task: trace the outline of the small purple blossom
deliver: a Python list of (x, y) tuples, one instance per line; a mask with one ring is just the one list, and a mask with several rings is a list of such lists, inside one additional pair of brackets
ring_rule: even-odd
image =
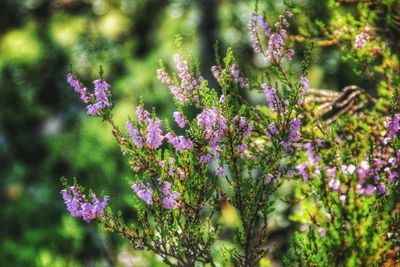
[(163, 207), (167, 209), (173, 209), (179, 205), (179, 204), (176, 199), (180, 196), (180, 193), (176, 191), (173, 191), (163, 198), (162, 203), (163, 203)]
[(138, 106), (136, 109), (136, 115), (140, 123), (143, 124), (148, 123), (150, 120), (149, 115), (150, 117), (150, 113), (141, 106)]
[(108, 100), (111, 95), (109, 88), (110, 87), (108, 83), (101, 79), (98, 79), (93, 82), (95, 87), (94, 95), (95, 97), (96, 102), (87, 106), (87, 112), (88, 114), (93, 116), (99, 114), (97, 113), (103, 109), (111, 107), (111, 102)]
[(335, 177), (336, 173), (336, 167), (331, 167), (327, 169), (326, 172), (327, 177), (331, 179)]
[(212, 156), (210, 153), (207, 153), (207, 154), (200, 156), (199, 161), (200, 164), (204, 164), (209, 162), (210, 160), (211, 162)]
[(305, 163), (302, 163), (298, 165), (297, 164), (296, 169), (297, 169), (299, 173), (302, 177), (304, 181), (308, 181), (309, 177), (309, 175), (307, 167)]
[(177, 111), (173, 113), (173, 116), (175, 121), (178, 125), (180, 128), (184, 128), (185, 126), (185, 118), (182, 112)]
[(317, 232), (318, 230), (318, 233), (321, 237), (325, 237), (327, 233), (325, 229), (322, 227), (318, 227)]
[(216, 80), (219, 81), (221, 80), (221, 69), (217, 66), (212, 66), (211, 69), (211, 71)]
[[(289, 12), (285, 12), (274, 25), (274, 29), (265, 21), (264, 17), (256, 14), (251, 15), (248, 22), (249, 34), (251, 42), (253, 48), (256, 53), (260, 53), (262, 52), (266, 60), (271, 62), (278, 63), (284, 55), (290, 60), (294, 55), (294, 50), (290, 48), (287, 48), (286, 42), (287, 40), (287, 31), (283, 28), (288, 28), (289, 24), (287, 19), (293, 14)], [(263, 32), (260, 34), (266, 38), (267, 47), (264, 50), (261, 44), (259, 32), (259, 26)]]
[(127, 120), (125, 127), (126, 125), (126, 128), (135, 145), (140, 148), (143, 146), (143, 140), (140, 134), (138, 129), (133, 126), (132, 122), (128, 121)]
[(189, 150), (193, 149), (193, 144), (190, 140), (183, 136), (177, 136), (174, 134), (170, 132), (166, 134), (165, 137), (168, 141), (177, 151), (181, 152), (184, 150)]
[(312, 165), (318, 164), (320, 160), (319, 156), (316, 156), (311, 143), (307, 143), (306, 142), (305, 147), (307, 151), (308, 158), (308, 162)]
[(197, 119), (197, 123), (199, 127), (203, 127), (204, 128), (203, 132), (204, 136), (212, 150), (217, 151), (221, 141), (224, 136), (225, 130), (227, 127), (226, 123), (226, 119), (223, 115), (218, 112), (216, 108), (205, 108), (202, 113), (198, 115)]
[(276, 135), (278, 132), (278, 130), (275, 123), (273, 122), (272, 121), (268, 127), (269, 130), (268, 135), (270, 137)]
[(270, 86), (266, 83), (265, 83), (261, 85), (261, 86), (264, 91), (268, 104), (269, 107), (274, 114), (275, 110), (275, 109), (278, 102), (276, 94), (276, 89)]
[(335, 191), (338, 191), (340, 186), (340, 181), (336, 179), (331, 179), (328, 184), (328, 187)]
[(83, 86), (79, 80), (77, 80), (75, 76), (71, 73), (70, 72), (67, 76), (67, 81), (68, 83), (75, 91), (76, 92), (80, 94), (80, 99), (86, 104), (88, 104), (92, 96), (89, 93), (86, 87)]
[(386, 193), (386, 185), (384, 183), (380, 183), (377, 187), (377, 189), (376, 187), (378, 193), (382, 195)]
[(131, 187), (139, 198), (145, 201), (148, 205), (152, 205), (153, 203), (153, 198), (152, 200), (153, 194), (153, 189), (148, 185), (146, 186), (135, 183), (131, 186)]
[(272, 33), (272, 29), (268, 22), (266, 22), (263, 16), (258, 16), (258, 22), (261, 28), (266, 36), (270, 36)]
[(164, 137), (162, 134), (161, 126), (162, 122), (159, 118), (155, 118), (157, 119), (152, 120), (148, 123), (147, 130), (146, 140), (146, 144), (150, 146), (151, 149), (157, 149), (162, 144)]
[(286, 30), (282, 29), (279, 32), (271, 34), (271, 35), (268, 42), (268, 48), (266, 58), (269, 61), (275, 62), (279, 62), (279, 61), (283, 54), (284, 50), (285, 41), (284, 41), (286, 37)]
[(351, 165), (345, 165), (341, 166), (341, 169), (344, 174), (352, 175), (355, 172), (356, 168), (353, 164), (349, 164)]
[(194, 77), (189, 68), (188, 63), (180, 54), (175, 54), (174, 59), (178, 73), (177, 73), (180, 80), (180, 84), (177, 83), (170, 78), (164, 69), (157, 70), (157, 77), (162, 83), (167, 84), (171, 93), (174, 97), (177, 102), (181, 104), (194, 103), (197, 105), (199, 100), (198, 97), (199, 91), (202, 85), (203, 79), (202, 77), (196, 78)]
[(304, 76), (301, 76), (300, 81), (301, 88), (300, 89), (300, 93), (302, 96), (306, 94), (309, 88), (309, 83), (308, 79)]
[(372, 37), (368, 34), (367, 30), (360, 32), (355, 38), (354, 48), (357, 49), (361, 49), (365, 47), (367, 43), (371, 38)]
[(260, 53), (261, 52), (261, 48), (260, 41), (258, 34), (258, 29), (257, 20), (259, 20), (259, 16), (256, 15), (258, 14), (251, 14), (249, 18), (248, 25), (249, 30), (249, 34), (251, 42), (253, 48), (256, 53)]
[(225, 164), (221, 166), (216, 170), (216, 175), (219, 176), (226, 176), (227, 174), (228, 169), (228, 165), (226, 164)]
[(265, 175), (264, 179), (264, 183), (265, 185), (269, 184), (272, 180), (273, 179), (273, 175), (272, 174), (269, 174)]
[(400, 128), (400, 114), (395, 114), (391, 120), (389, 120), (386, 124), (387, 129), (388, 127), (388, 132), (384, 140), (384, 143), (387, 144), (390, 140), (394, 138), (398, 132)]
[(95, 194), (92, 195), (92, 202), (89, 202), (84, 194), (81, 194), (75, 186), (71, 186), (69, 189), (65, 189), (61, 191), (62, 196), (69, 212), (70, 212), (72, 216), (77, 217), (81, 217), (84, 221), (88, 223), (97, 218), (103, 216), (104, 210), (107, 205), (109, 198), (108, 196), (104, 196), (103, 200), (101, 201), (97, 198)]
[(290, 149), (293, 143), (298, 141), (300, 138), (300, 131), (301, 123), (300, 119), (296, 118), (293, 118), (290, 124), (290, 128), (289, 137), (287, 141), (282, 141), (281, 144), (285, 149)]
[(163, 196), (162, 199), (162, 204), (164, 208), (169, 209), (173, 209), (179, 205), (179, 204), (176, 199), (180, 196), (180, 193), (176, 191), (172, 191), (171, 193), (172, 184), (171, 183), (160, 178), (159, 177), (158, 181), (161, 187), (161, 191)]
[(109, 102), (110, 92), (109, 88), (110, 86), (107, 82), (102, 79), (98, 79), (93, 82), (95, 87), (95, 91), (94, 94), (96, 98), (96, 102), (99, 103), (100, 103), (101, 108), (107, 108), (111, 106), (111, 103)]
[(249, 88), (249, 80), (241, 75), (240, 74), (238, 66), (235, 64), (233, 64), (229, 69), (229, 73), (230, 75), (233, 79), (234, 83), (239, 85), (242, 88)]
[(238, 152), (241, 153), (247, 148), (247, 144), (239, 144), (237, 147)]
[(94, 94), (89, 94), (88, 90), (83, 86), (79, 80), (77, 80), (73, 74), (69, 73), (67, 76), (67, 81), (70, 86), (73, 87), (76, 92), (80, 94), (80, 98), (87, 106), (87, 113), (92, 116), (96, 115), (103, 109), (111, 107), (111, 103), (109, 99), (111, 95), (109, 88), (110, 87), (108, 83), (101, 79), (98, 79), (93, 82), (95, 87)]

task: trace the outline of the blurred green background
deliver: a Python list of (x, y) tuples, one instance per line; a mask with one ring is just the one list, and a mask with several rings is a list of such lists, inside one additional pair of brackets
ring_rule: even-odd
[[(98, 75), (99, 65), (103, 66), (106, 78), (112, 86), (115, 118), (121, 126), (136, 107), (139, 96), (143, 96), (146, 106), (155, 107), (160, 117), (169, 117), (175, 109), (167, 88), (155, 78), (160, 59), (169, 65), (176, 50), (174, 42), (175, 34), (181, 34), (186, 54), (198, 59), (205, 78), (210, 79), (212, 87), (216, 85), (211, 77), (210, 68), (215, 62), (213, 45), (218, 39), (221, 55), (228, 46), (232, 46), (242, 68), (245, 72), (251, 68), (262, 70), (264, 63), (258, 57), (254, 57), (248, 40), (247, 23), (248, 17), (254, 8), (254, 1), (220, 0), (2, 0), (0, 6), (0, 214), (0, 266), (152, 266), (160, 264), (159, 259), (150, 253), (132, 251), (128, 243), (104, 232), (95, 225), (78, 220), (68, 214), (59, 193), (61, 189), (60, 176), (77, 177), (81, 184), (110, 195), (112, 209), (121, 209), (127, 219), (135, 215), (132, 209), (132, 193), (128, 185), (131, 173), (116, 144), (109, 129), (98, 119), (89, 118), (78, 98), (64, 79), (70, 67), (89, 85)], [(313, 87), (338, 88), (357, 81), (343, 62), (337, 50), (327, 48), (315, 50), (312, 61), (317, 65), (311, 69), (310, 77)], [(303, 25), (316, 17), (328, 21), (331, 16), (321, 1), (299, 1), (308, 12), (296, 15), (295, 23)], [(260, 9), (265, 10), (268, 19), (273, 22), (284, 8), (282, 1), (260, 1)], [(271, 225), (281, 230), (279, 238), (283, 240), (288, 233), (289, 223), (281, 216), (276, 215)], [(247, 97), (258, 103), (264, 103), (261, 99), (246, 93)], [(287, 208), (283, 205), (276, 207), (279, 214)], [(339, 74), (343, 79), (337, 80)]]

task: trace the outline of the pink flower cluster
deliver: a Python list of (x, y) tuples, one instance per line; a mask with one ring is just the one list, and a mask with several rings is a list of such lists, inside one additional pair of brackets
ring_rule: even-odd
[(75, 217), (81, 217), (84, 221), (88, 223), (96, 218), (100, 217), (104, 214), (104, 210), (107, 205), (109, 197), (105, 195), (102, 201), (99, 200), (95, 194), (92, 194), (92, 200), (90, 203), (87, 199), (86, 195), (80, 193), (77, 187), (72, 186), (67, 189), (61, 190), (61, 194), (67, 207), (68, 212)]
[(203, 128), (203, 137), (207, 140), (212, 152), (216, 155), (218, 155), (221, 143), (224, 136), (224, 133), (227, 128), (227, 122), (225, 117), (223, 116), (221, 111), (214, 107), (215, 108), (205, 108), (202, 113), (197, 116), (197, 122), (198, 126)]
[(371, 37), (368, 33), (368, 28), (366, 28), (366, 29), (358, 34), (355, 38), (354, 48), (356, 49), (360, 49), (364, 48), (367, 44), (367, 43), (371, 38)]
[[(176, 199), (179, 197), (180, 193), (176, 191), (171, 191), (172, 184), (171, 183), (160, 178), (159, 177), (158, 182), (161, 188), (160, 189), (162, 196), (162, 204), (165, 209), (173, 209), (178, 206), (179, 203)], [(136, 183), (132, 185), (132, 188), (138, 197), (144, 201), (149, 205), (153, 205), (153, 190), (150, 185), (145, 185)]]
[(173, 80), (166, 72), (163, 68), (157, 70), (157, 77), (160, 81), (168, 86), (171, 93), (174, 97), (177, 102), (181, 104), (194, 103), (198, 106), (199, 96), (199, 92), (202, 85), (203, 77), (195, 78), (189, 68), (187, 61), (183, 59), (182, 55), (176, 54), (174, 57), (174, 59), (178, 73), (177, 73), (181, 83), (179, 83)]
[[(294, 55), (293, 49), (287, 48), (286, 44), (287, 38), (287, 34), (286, 30), (289, 26), (288, 19), (293, 15), (290, 11), (286, 11), (285, 14), (280, 16), (278, 21), (275, 23), (273, 28), (265, 21), (264, 17), (256, 14), (252, 14), (249, 19), (248, 25), (249, 29), (249, 33), (253, 48), (256, 53), (263, 53), (267, 61), (278, 63), (284, 55), (290, 60)], [(259, 27), (261, 28), (263, 35), (267, 40), (267, 46), (264, 51), (260, 38), (259, 33)]]
[(141, 106), (137, 106), (136, 113), (140, 125), (144, 125), (146, 128), (145, 134), (142, 136), (138, 128), (135, 127), (131, 121), (127, 121), (125, 125), (128, 132), (134, 144), (139, 148), (143, 147), (143, 142), (144, 138), (147, 146), (151, 149), (156, 149), (162, 145), (164, 137), (162, 133), (161, 126), (162, 122), (159, 118), (151, 119), (149, 112), (145, 110)]
[(93, 82), (95, 87), (94, 94), (90, 94), (87, 89), (87, 88), (83, 86), (81, 82), (70, 72), (67, 76), (67, 82), (76, 92), (80, 94), (80, 98), (87, 106), (87, 113), (90, 115), (97, 115), (100, 110), (112, 107), (109, 99), (111, 95), (109, 88), (109, 84), (102, 79), (98, 79)]
[[(240, 74), (240, 72), (237, 64), (232, 64), (228, 69), (229, 76), (231, 77), (234, 83), (239, 85), (242, 88), (249, 88), (250, 86), (250, 84), (249, 79)], [(213, 74), (217, 81), (220, 81), (222, 77), (222, 73), (221, 69), (217, 66), (212, 66), (211, 70)]]

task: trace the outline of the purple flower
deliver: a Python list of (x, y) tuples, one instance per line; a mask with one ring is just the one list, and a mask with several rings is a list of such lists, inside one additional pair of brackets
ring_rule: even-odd
[(346, 201), (346, 195), (340, 195), (339, 198), (339, 200), (343, 203), (347, 202)]
[(250, 135), (254, 129), (252, 125), (248, 124), (245, 117), (238, 117), (237, 115), (232, 119), (232, 123), (236, 123), (238, 126), (239, 133), (237, 134), (241, 137), (246, 137)]
[(226, 122), (226, 118), (222, 115), (217, 112), (216, 108), (211, 108), (213, 109), (205, 108), (202, 113), (198, 115), (197, 119), (197, 123), (199, 127), (204, 127), (203, 133), (205, 138), (208, 142), (209, 145), (213, 151), (217, 151), (220, 144), (221, 143), (225, 133), (225, 129), (227, 128)]
[(210, 160), (211, 162), (212, 155), (208, 153), (207, 154), (200, 156), (199, 161), (200, 164), (204, 164), (209, 162)]
[(190, 140), (183, 136), (177, 136), (170, 132), (166, 134), (165, 137), (168, 141), (177, 151), (181, 152), (184, 150), (189, 150), (193, 149), (193, 144)]
[(173, 209), (179, 205), (179, 204), (176, 200), (180, 195), (180, 193), (176, 191), (173, 191), (163, 198), (162, 203), (164, 208), (169, 209)]
[(94, 210), (94, 206), (90, 203), (83, 203), (81, 207), (81, 211), (82, 219), (86, 222), (88, 223), (96, 217), (95, 214)]
[(172, 84), (172, 81), (168, 74), (166, 73), (164, 69), (158, 69), (157, 72), (157, 77), (161, 82), (165, 84), (170, 85)]
[(141, 148), (143, 145), (143, 141), (141, 136), (138, 130), (138, 129), (133, 126), (132, 122), (128, 121), (126, 123), (126, 128), (130, 136), (137, 147)]
[(384, 183), (380, 183), (377, 187), (377, 189), (376, 187), (378, 193), (382, 195), (386, 193), (386, 185)]
[(270, 36), (272, 32), (272, 30), (269, 24), (265, 20), (263, 16), (258, 16), (258, 22), (261, 28), (266, 36)]
[(265, 83), (260, 86), (263, 88), (268, 104), (268, 105), (272, 112), (275, 112), (275, 104), (277, 103), (276, 96), (276, 89), (272, 87)]
[(161, 128), (162, 121), (158, 118), (154, 119), (156, 120), (150, 120), (147, 127), (146, 144), (150, 146), (151, 149), (156, 149), (161, 145), (164, 138), (164, 135), (163, 137)]
[(326, 230), (324, 228), (320, 227), (319, 226), (317, 230), (318, 232), (318, 233), (321, 237), (325, 237), (326, 235)]
[[(289, 60), (295, 55), (293, 49), (287, 49), (286, 44), (287, 34), (284, 28), (288, 28), (289, 24), (285, 15), (289, 17), (293, 14), (286, 12), (282, 17), (281, 15), (279, 21), (275, 23), (275, 29), (273, 30), (263, 17), (256, 14), (252, 14), (249, 19), (248, 25), (250, 38), (251, 40), (252, 46), (255, 52), (258, 53), (262, 52), (265, 57), (267, 61), (278, 63), (285, 54)], [(267, 40), (268, 47), (263, 51), (261, 44), (260, 38), (258, 34), (259, 29), (258, 27), (259, 25), (264, 36)]]
[(173, 209), (178, 206), (179, 203), (178, 203), (176, 199), (180, 196), (180, 193), (176, 191), (172, 191), (171, 193), (172, 184), (170, 182), (166, 181), (165, 181), (161, 178), (158, 179), (158, 180), (161, 187), (161, 191), (163, 196), (162, 203), (163, 207), (167, 209)]
[(312, 166), (313, 165), (319, 163), (320, 159), (319, 157), (315, 155), (313, 148), (311, 143), (306, 143), (305, 145), (306, 151), (307, 149), (308, 160)]
[(395, 114), (392, 119), (386, 123), (386, 127), (388, 128), (388, 133), (385, 138), (384, 141), (385, 145), (386, 144), (392, 139), (395, 137), (400, 128), (400, 114)]
[(84, 201), (83, 197), (82, 197), (74, 186), (71, 186), (70, 189), (71, 193), (72, 191), (72, 195), (65, 189), (64, 188), (61, 192), (62, 196), (67, 207), (68, 212), (73, 216), (76, 217), (81, 217), (81, 202)]
[(95, 103), (87, 105), (87, 113), (92, 116), (97, 115), (100, 110), (111, 107), (111, 102), (108, 100), (111, 95), (109, 88), (110, 87), (108, 83), (101, 79), (98, 79), (93, 82), (95, 87), (94, 96), (89, 94), (86, 88), (82, 87), (79, 81), (76, 80), (72, 74), (68, 74), (67, 80), (70, 85), (74, 87), (75, 91), (80, 92), (82, 101), (88, 104), (91, 99), (95, 98)]
[(131, 187), (135, 192), (139, 198), (145, 201), (148, 205), (152, 205), (153, 203), (153, 198), (152, 200), (153, 192), (152, 188), (148, 185), (146, 186), (135, 183)]
[(199, 99), (198, 98), (199, 91), (202, 85), (203, 77), (194, 78), (189, 68), (188, 63), (180, 54), (175, 54), (174, 59), (178, 73), (177, 73), (180, 80), (180, 84), (178, 84), (171, 79), (166, 73), (164, 69), (157, 70), (157, 77), (162, 83), (167, 84), (171, 93), (174, 97), (177, 102), (181, 104), (192, 103), (198, 104)]
[(366, 31), (362, 31), (364, 32), (359, 33), (355, 38), (354, 48), (357, 49), (361, 49), (365, 47), (367, 43), (367, 41), (371, 39), (371, 37)]
[(367, 185), (366, 187), (362, 188), (361, 187), (360, 194), (369, 196), (373, 194), (376, 190), (376, 187), (372, 185)]
[(246, 78), (240, 75), (239, 69), (237, 65), (235, 64), (233, 64), (229, 69), (229, 73), (231, 77), (232, 77), (235, 84), (240, 84), (238, 85), (242, 88), (248, 88), (249, 86), (249, 80)]
[(221, 69), (217, 66), (212, 66), (211, 69), (211, 71), (216, 80), (219, 81), (221, 80)]
[(336, 167), (330, 167), (332, 168), (328, 168), (326, 171), (326, 174), (328, 178), (333, 179), (331, 178), (335, 177), (336, 173)]
[(301, 86), (300, 93), (301, 95), (305, 95), (307, 92), (309, 88), (309, 83), (308, 79), (304, 76), (301, 76), (300, 81)]
[(216, 175), (219, 176), (225, 176), (227, 175), (228, 167), (228, 166), (229, 165), (225, 164), (223, 165), (216, 170)]
[(104, 213), (105, 208), (109, 200), (109, 196), (104, 196), (103, 201), (100, 201), (94, 193), (92, 196), (94, 209), (94, 213), (95, 213), (97, 217), (102, 216)]
[(261, 48), (260, 41), (258, 34), (258, 29), (257, 20), (260, 18), (256, 15), (258, 14), (251, 14), (249, 18), (248, 25), (249, 30), (249, 34), (252, 45), (253, 48), (256, 53), (260, 53), (261, 52)]
[(149, 116), (150, 116), (149, 112), (145, 110), (142, 106), (138, 106), (136, 109), (136, 115), (140, 123), (143, 124), (150, 122), (150, 120)]
[(277, 134), (278, 132), (277, 128), (274, 122), (273, 123), (272, 121), (268, 127), (269, 131), (268, 135), (272, 135), (272, 136)]
[(353, 164), (349, 164), (351, 165), (346, 166), (348, 165), (343, 165), (341, 168), (341, 169), (344, 174), (348, 174), (351, 175), (355, 172), (356, 168)]
[(272, 174), (267, 174), (266, 176), (265, 174), (264, 183), (265, 185), (269, 184), (272, 180), (273, 176)]
[(87, 88), (83, 86), (82, 85), (80, 81), (76, 79), (74, 75), (71, 73), (70, 72), (67, 76), (67, 81), (68, 83), (75, 91), (76, 92), (80, 94), (80, 99), (86, 104), (88, 104), (91, 98), (91, 96), (87, 90)]
[(336, 179), (331, 179), (328, 184), (328, 187), (335, 191), (338, 191), (340, 186), (340, 181)]
[(277, 33), (273, 33), (270, 37), (268, 43), (267, 58), (266, 58), (268, 61), (279, 62), (279, 61), (283, 54), (285, 42), (284, 40), (286, 37), (286, 32), (283, 28)]
[(84, 221), (88, 223), (96, 218), (103, 216), (105, 208), (108, 202), (109, 198), (108, 196), (104, 196), (103, 200), (101, 201), (97, 198), (95, 194), (92, 195), (92, 202), (87, 201), (86, 196), (81, 194), (76, 187), (72, 186), (68, 188), (70, 190), (65, 189), (61, 191), (62, 196), (69, 212), (70, 212), (72, 216), (77, 217), (81, 217)]
[(238, 146), (237, 144), (237, 149), (239, 153), (241, 153), (247, 148), (247, 144), (239, 144)]
[(309, 175), (307, 167), (305, 163), (302, 163), (298, 165), (297, 164), (296, 169), (297, 169), (299, 173), (302, 177), (304, 181), (308, 181), (309, 177)]
[[(283, 141), (281, 142), (282, 146), (286, 149), (290, 149), (293, 143), (299, 140), (300, 138), (300, 129), (301, 123), (300, 119), (296, 118), (294, 118), (291, 122), (290, 126), (290, 130), (289, 137), (287, 141)], [(316, 157), (314, 160), (315, 160), (318, 158)]]
[(111, 104), (108, 98), (112, 95), (111, 94), (109, 90), (109, 86), (110, 87), (108, 83), (101, 79), (98, 79), (93, 82), (95, 87), (95, 91), (94, 94), (96, 98), (96, 101), (101, 109), (111, 107)]
[(184, 128), (185, 126), (185, 118), (182, 112), (179, 112), (177, 111), (173, 113), (173, 116), (175, 121), (178, 125), (180, 128)]

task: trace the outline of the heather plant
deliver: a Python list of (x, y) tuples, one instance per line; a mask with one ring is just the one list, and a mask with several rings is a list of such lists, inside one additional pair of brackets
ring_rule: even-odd
[[(389, 12), (385, 17), (389, 20), (382, 20), (381, 10), (394, 8), (399, 5), (394, 1), (383, 1), (375, 6), (371, 3), (352, 3), (358, 12), (359, 18), (348, 12), (336, 12), (330, 24), (326, 25), (320, 21), (316, 24), (324, 31), (319, 34), (310, 34), (319, 46), (338, 46), (344, 51), (343, 60), (354, 63), (354, 75), (364, 77), (369, 85), (374, 84), (377, 90), (366, 90), (357, 86), (346, 86), (343, 95), (333, 101), (328, 110), (318, 111), (318, 103), (322, 98), (330, 98), (329, 92), (310, 99), (306, 117), (307, 125), (304, 151), (299, 153), (298, 176), (305, 182), (297, 189), (296, 196), (300, 204), (292, 219), (306, 223), (306, 228), (291, 237), (289, 250), (286, 251), (283, 260), (284, 266), (396, 266), (399, 262), (399, 192), (398, 111), (399, 68), (397, 55), (392, 52), (393, 46), (392, 37), (381, 28), (382, 24), (388, 29), (393, 28), (396, 22), (389, 18), (394, 14)], [(378, 96), (378, 100), (371, 96), (369, 92)]]
[[(155, 74), (158, 80), (168, 88), (176, 107), (170, 119), (160, 120), (155, 109), (146, 109), (145, 100), (140, 100), (135, 115), (129, 114), (124, 129), (114, 121), (112, 110), (112, 88), (105, 80), (102, 70), (99, 78), (95, 80), (93, 94), (72, 71), (67, 76), (67, 81), (86, 106), (88, 115), (99, 118), (111, 125), (113, 135), (133, 172), (130, 183), (132, 197), (136, 199), (134, 208), (136, 216), (134, 221), (125, 222), (123, 213), (112, 211), (112, 200), (107, 195), (100, 199), (91, 190), (87, 191), (76, 182), (71, 186), (64, 180), (65, 188), (61, 193), (68, 210), (72, 216), (81, 218), (86, 222), (97, 222), (109, 231), (118, 234), (129, 241), (133, 248), (150, 250), (160, 256), (165, 263), (171, 266), (217, 265), (256, 266), (268, 253), (268, 222), (276, 200), (276, 190), (284, 183), (299, 180), (295, 189), (296, 203), (301, 211), (293, 214), (292, 219), (303, 223), (305, 229), (291, 236), (288, 250), (282, 253), (283, 263), (288, 266), (342, 266), (375, 265), (398, 261), (398, 234), (399, 216), (395, 206), (398, 200), (399, 141), (397, 137), (400, 119), (397, 97), (398, 69), (379, 65), (377, 69), (385, 72), (387, 92), (377, 100), (361, 89), (351, 86), (335, 100), (330, 110), (332, 114), (318, 114), (313, 108), (319, 102), (307, 97), (317, 90), (310, 88), (307, 76), (314, 42), (309, 42), (301, 52), (303, 59), (300, 68), (291, 63), (295, 53), (292, 41), (302, 38), (289, 35), (292, 12), (286, 9), (273, 24), (256, 11), (249, 17), (248, 28), (251, 45), (254, 51), (267, 65), (262, 74), (254, 72), (246, 75), (230, 48), (222, 61), (217, 57), (217, 64), (210, 68), (219, 87), (212, 89), (199, 72), (196, 62), (188, 60), (182, 52), (181, 38), (177, 38), (178, 53), (174, 56), (175, 72), (161, 62), (160, 67)], [(366, 67), (357, 70), (362, 74), (372, 62), (369, 48), (381, 45), (382, 57), (396, 61), (383, 39), (379, 42), (372, 26), (357, 25), (356, 34), (350, 30), (341, 40), (355, 50), (351, 59)], [(265, 97), (266, 106), (253, 106), (242, 97), (243, 93), (252, 90)], [(377, 106), (361, 114), (354, 112), (371, 103)], [(219, 243), (219, 250), (211, 249)], [(331, 28), (324, 25), (326, 32)], [(357, 103), (357, 109), (350, 108)], [(324, 122), (324, 115), (329, 116)]]

